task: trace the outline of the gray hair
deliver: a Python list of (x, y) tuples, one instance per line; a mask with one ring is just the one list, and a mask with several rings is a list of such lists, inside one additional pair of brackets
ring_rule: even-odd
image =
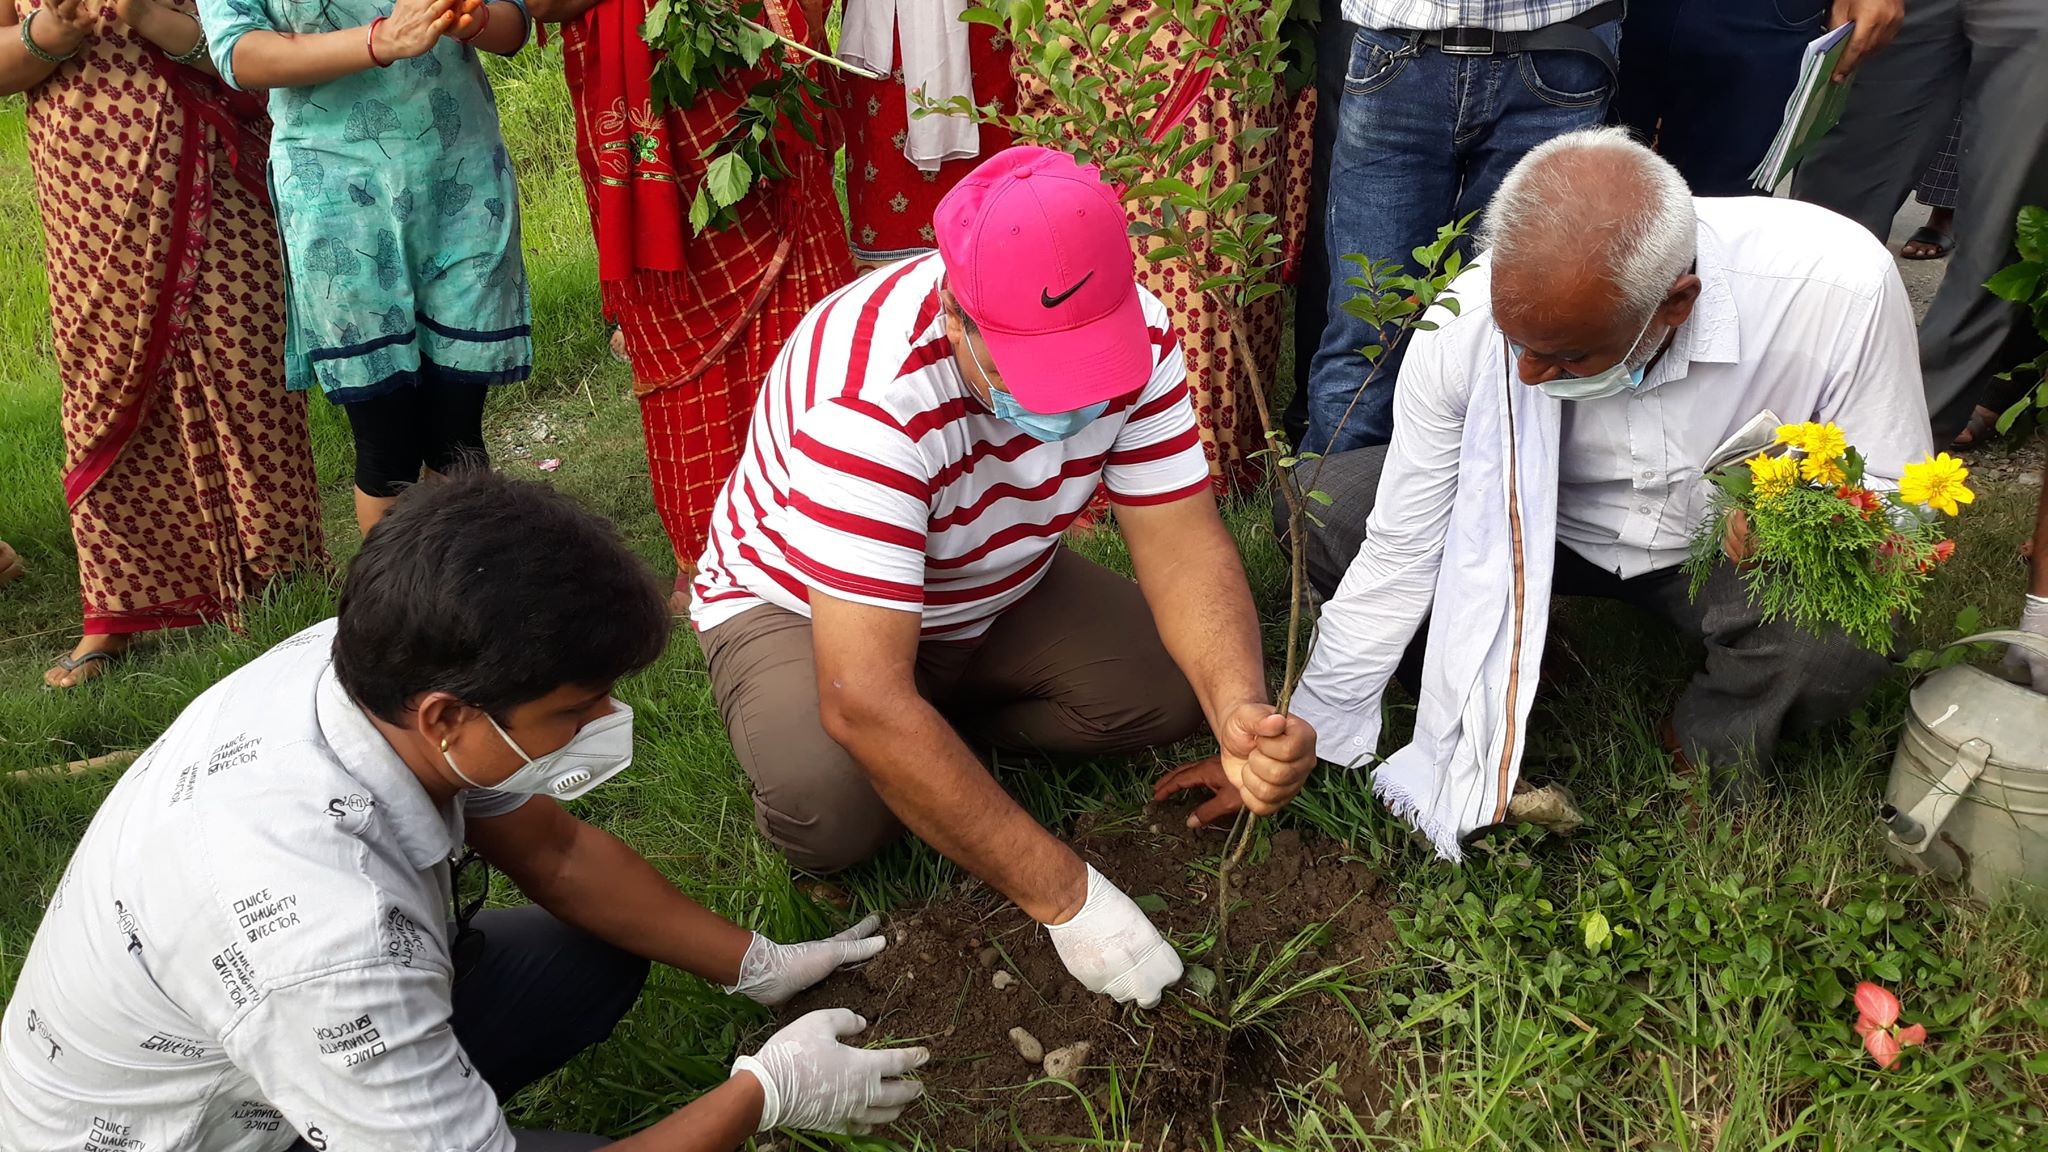
[(1508, 173), (1487, 207), (1478, 238), (1496, 269), (1526, 259), (1548, 259), (1570, 250), (1600, 261), (1622, 295), (1632, 321), (1646, 321), (1695, 259), (1697, 222), (1690, 188), (1672, 165), (1619, 127), (1594, 127), (1563, 134), (1535, 147)]

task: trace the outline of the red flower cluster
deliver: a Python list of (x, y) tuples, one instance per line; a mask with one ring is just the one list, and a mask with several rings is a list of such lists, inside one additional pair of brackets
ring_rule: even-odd
[(1838, 487), (1836, 495), (1845, 502), (1857, 508), (1867, 518), (1877, 514), (1881, 509), (1881, 501), (1877, 494), (1866, 488), (1858, 486), (1843, 485)]

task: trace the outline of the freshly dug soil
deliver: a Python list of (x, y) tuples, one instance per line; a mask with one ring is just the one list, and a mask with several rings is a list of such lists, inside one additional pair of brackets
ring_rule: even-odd
[[(1353, 1017), (1333, 995), (1308, 994), (1230, 1034), (1192, 1013), (1220, 1014), (1213, 993), (1206, 1000), (1184, 981), (1155, 1010), (1142, 1011), (1088, 992), (1064, 970), (1044, 930), (979, 882), (969, 882), (946, 898), (919, 909), (900, 911), (886, 927), (890, 945), (878, 958), (812, 988), (784, 1011), (785, 1020), (821, 1007), (852, 1007), (869, 1018), (868, 1043), (917, 1043), (930, 1047), (933, 1060), (920, 1072), (928, 1093), (891, 1134), (908, 1145), (915, 1134), (939, 1149), (1021, 1149), (1056, 1145), (1060, 1138), (1122, 1142), (1148, 1149), (1207, 1146), (1213, 1115), (1227, 1132), (1269, 1129), (1279, 1114), (1279, 1089), (1305, 1085), (1335, 1065), (1334, 1091), (1363, 1116), (1381, 1110), (1381, 1077)], [(1236, 870), (1229, 934), (1233, 981), (1240, 986), (1303, 928), (1327, 925), (1316, 944), (1288, 970), (1296, 980), (1345, 961), (1354, 983), (1377, 966), (1392, 932), (1377, 875), (1313, 832), (1279, 829), (1269, 839), (1269, 850)], [(1215, 926), (1215, 870), (1223, 836), (1184, 830), (1186, 807), (1170, 806), (1155, 812), (1080, 821), (1072, 840), (1081, 855), (1143, 905), (1191, 964), (1215, 965), (1205, 951)], [(1049, 1052), (1082, 1042), (1091, 1046), (1073, 1086), (1047, 1081), (1041, 1068), (1027, 1063), (1009, 1033), (1022, 1026)]]

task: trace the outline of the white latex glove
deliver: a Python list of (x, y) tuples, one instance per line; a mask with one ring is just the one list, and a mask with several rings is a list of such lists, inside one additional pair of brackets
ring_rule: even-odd
[[(2013, 647), (2008, 649), (2005, 662), (2008, 667), (2025, 670), (2030, 674), (2033, 690), (2048, 695), (2048, 659), (2017, 647)], [(2028, 594), (2018, 629), (2048, 639), (2048, 597)]]
[(779, 1006), (844, 965), (868, 960), (885, 948), (886, 936), (877, 933), (880, 917), (872, 914), (851, 928), (824, 940), (782, 946), (756, 932), (742, 962), (738, 984), (725, 988), (725, 992), (743, 994), (765, 1006)]
[(930, 1054), (924, 1047), (870, 1050), (851, 1047), (839, 1042), (866, 1029), (866, 1020), (848, 1009), (826, 1009), (807, 1014), (776, 1032), (756, 1054), (735, 1059), (733, 1074), (750, 1073), (759, 1081), (765, 1094), (759, 1133), (780, 1127), (860, 1135), (893, 1121), (924, 1091), (920, 1083), (902, 1077), (926, 1063)]
[(1141, 1007), (1156, 1007), (1165, 989), (1178, 981), (1183, 973), (1182, 961), (1136, 904), (1090, 865), (1087, 870), (1087, 893), (1081, 910), (1065, 923), (1046, 926), (1056, 950), (1067, 970), (1091, 991), (1106, 993), (1118, 1002), (1136, 1001)]

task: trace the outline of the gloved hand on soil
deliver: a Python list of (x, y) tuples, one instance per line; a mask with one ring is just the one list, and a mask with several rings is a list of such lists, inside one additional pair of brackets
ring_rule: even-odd
[(1141, 910), (1128, 896), (1091, 866), (1087, 867), (1087, 892), (1081, 910), (1064, 923), (1046, 926), (1057, 952), (1069, 972), (1091, 991), (1108, 994), (1116, 1002), (1136, 1001), (1142, 1008), (1157, 1006), (1165, 989), (1178, 981), (1183, 973), (1182, 961)]
[[(2048, 659), (2016, 646), (2008, 649), (2006, 664), (2014, 669), (2024, 669), (2029, 673), (2033, 689), (2048, 695)], [(2048, 597), (2029, 594), (2026, 598), (2026, 604), (2019, 626), (2020, 630), (2048, 639)]]
[(841, 1041), (866, 1029), (868, 1021), (848, 1009), (826, 1009), (807, 1014), (776, 1032), (756, 1054), (735, 1059), (732, 1074), (749, 1073), (760, 1082), (764, 1097), (759, 1133), (779, 1127), (860, 1135), (896, 1120), (908, 1105), (923, 1093), (922, 1084), (904, 1077), (928, 1061), (930, 1052), (924, 1047), (869, 1050), (851, 1047)]
[(787, 945), (776, 943), (756, 932), (741, 962), (738, 982), (724, 991), (745, 995), (764, 1006), (777, 1007), (845, 965), (865, 961), (885, 949), (886, 936), (878, 932), (880, 916), (871, 915), (849, 929), (823, 940)]

